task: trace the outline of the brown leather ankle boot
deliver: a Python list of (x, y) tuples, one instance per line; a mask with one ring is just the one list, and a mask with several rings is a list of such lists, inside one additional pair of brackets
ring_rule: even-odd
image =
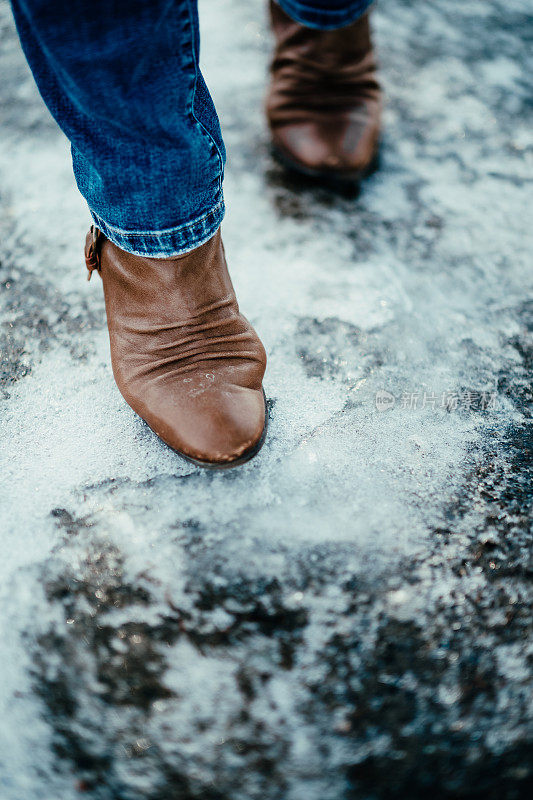
[(354, 23), (341, 29), (325, 31), (307, 28), (292, 20), (276, 3), (271, 0), (271, 18), (276, 41), (276, 47), (271, 67), (271, 83), (266, 106), (275, 155), (289, 168), (332, 184), (356, 184), (376, 166), (381, 112), (381, 93), (376, 74), (376, 61), (371, 42), (368, 13)]
[(259, 450), (265, 437), (267, 416), (262, 381), (266, 364), (265, 350), (253, 328), (240, 312), (226, 264), (220, 231), (206, 243), (189, 253), (169, 259), (157, 259), (132, 255), (121, 250), (93, 226), (86, 239), (85, 256), (90, 278), (94, 269), (98, 269), (103, 281), (113, 372), (117, 385), (126, 401), (164, 442), (188, 460), (206, 467), (228, 467), (247, 461)]

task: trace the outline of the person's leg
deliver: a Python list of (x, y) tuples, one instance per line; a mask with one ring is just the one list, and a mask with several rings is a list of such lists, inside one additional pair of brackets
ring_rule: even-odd
[(75, 177), (99, 229), (113, 242), (129, 252), (163, 257), (181, 253), (200, 245), (217, 231), (223, 216), (222, 178), (225, 154), (217, 115), (199, 68), (199, 38), (196, 0), (53, 0), (11, 0), (23, 49), (45, 103), (71, 142)]
[(14, 13), (23, 46), (43, 99), (71, 142), (76, 181), (96, 223), (87, 238), (85, 254), (89, 276), (97, 269), (103, 280), (114, 377), (126, 401), (168, 445), (193, 462), (210, 467), (234, 466), (255, 454), (263, 442), (266, 426), (266, 410), (262, 384), (266, 361), (264, 349), (254, 330), (240, 313), (226, 265), (219, 228), (223, 213), (222, 184), (224, 149), (216, 113), (198, 66), (199, 39), (196, 0), (13, 0)]
[(372, 171), (377, 162), (381, 112), (381, 93), (377, 77), (376, 61), (370, 35), (368, 8), (370, 0), (280, 0), (276, 3), (270, 0), (271, 16), (276, 46), (271, 68), (272, 77), (267, 102), (267, 115), (271, 131), (274, 152), (282, 163), (291, 169), (334, 186), (358, 186), (360, 179)]

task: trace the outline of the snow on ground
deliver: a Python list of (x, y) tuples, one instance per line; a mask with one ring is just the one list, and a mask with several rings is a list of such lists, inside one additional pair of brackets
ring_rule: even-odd
[(382, 166), (358, 199), (336, 197), (287, 177), (271, 159), (261, 108), (270, 40), (261, 2), (201, 0), (204, 71), (220, 114), (228, 151), (224, 237), (240, 304), (262, 337), (270, 357), (265, 384), (270, 404), (270, 435), (258, 458), (239, 469), (216, 475), (194, 469), (166, 449), (122, 401), (111, 376), (101, 287), (85, 281), (82, 246), (89, 217), (71, 176), (67, 144), (44, 109), (25, 65), (5, 0), (0, 3), (0, 359), (0, 542), (0, 643), (0, 795), (3, 800), (101, 799), (322, 800), (437, 797), (522, 798), (531, 787), (531, 557), (531, 390), (532, 342), (531, 119), (527, 104), (526, 3), (382, 0), (374, 15), (387, 99)]

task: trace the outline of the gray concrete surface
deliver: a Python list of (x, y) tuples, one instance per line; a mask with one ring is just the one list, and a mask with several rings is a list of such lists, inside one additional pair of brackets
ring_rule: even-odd
[(266, 384), (271, 416), (269, 439), (259, 457), (241, 469), (213, 475), (186, 465), (164, 447), (123, 402), (112, 381), (100, 281), (86, 283), (81, 248), (89, 218), (71, 177), (67, 144), (42, 106), (18, 46), (6, 0), (0, 3), (0, 383), (0, 542), (0, 797), (4, 800), (200, 800), (353, 800), (529, 797), (532, 789), (531, 376), (533, 356), (531, 111), (527, 92), (532, 69), (528, 3), (382, 0), (374, 16), (387, 100), (382, 168), (356, 200), (293, 183), (271, 160), (261, 107), (270, 42), (262, 2), (202, 0), (203, 64), (221, 117), (229, 154), (226, 184), (228, 212), (223, 231), (240, 303), (258, 329), (270, 355)]

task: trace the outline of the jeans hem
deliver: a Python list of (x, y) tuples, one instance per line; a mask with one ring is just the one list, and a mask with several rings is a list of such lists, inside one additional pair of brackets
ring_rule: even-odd
[(96, 226), (111, 242), (124, 251), (135, 255), (156, 258), (167, 258), (184, 254), (190, 252), (206, 242), (216, 233), (223, 219), (225, 211), (224, 201), (220, 200), (211, 210), (189, 223), (166, 229), (151, 231), (138, 231), (124, 230), (109, 224), (93, 211), (90, 212)]
[(313, 8), (298, 0), (275, 0), (287, 14), (295, 21), (307, 27), (325, 30), (331, 30), (344, 27), (351, 24), (361, 17), (367, 10), (374, 0), (354, 0), (347, 8), (326, 10)]

